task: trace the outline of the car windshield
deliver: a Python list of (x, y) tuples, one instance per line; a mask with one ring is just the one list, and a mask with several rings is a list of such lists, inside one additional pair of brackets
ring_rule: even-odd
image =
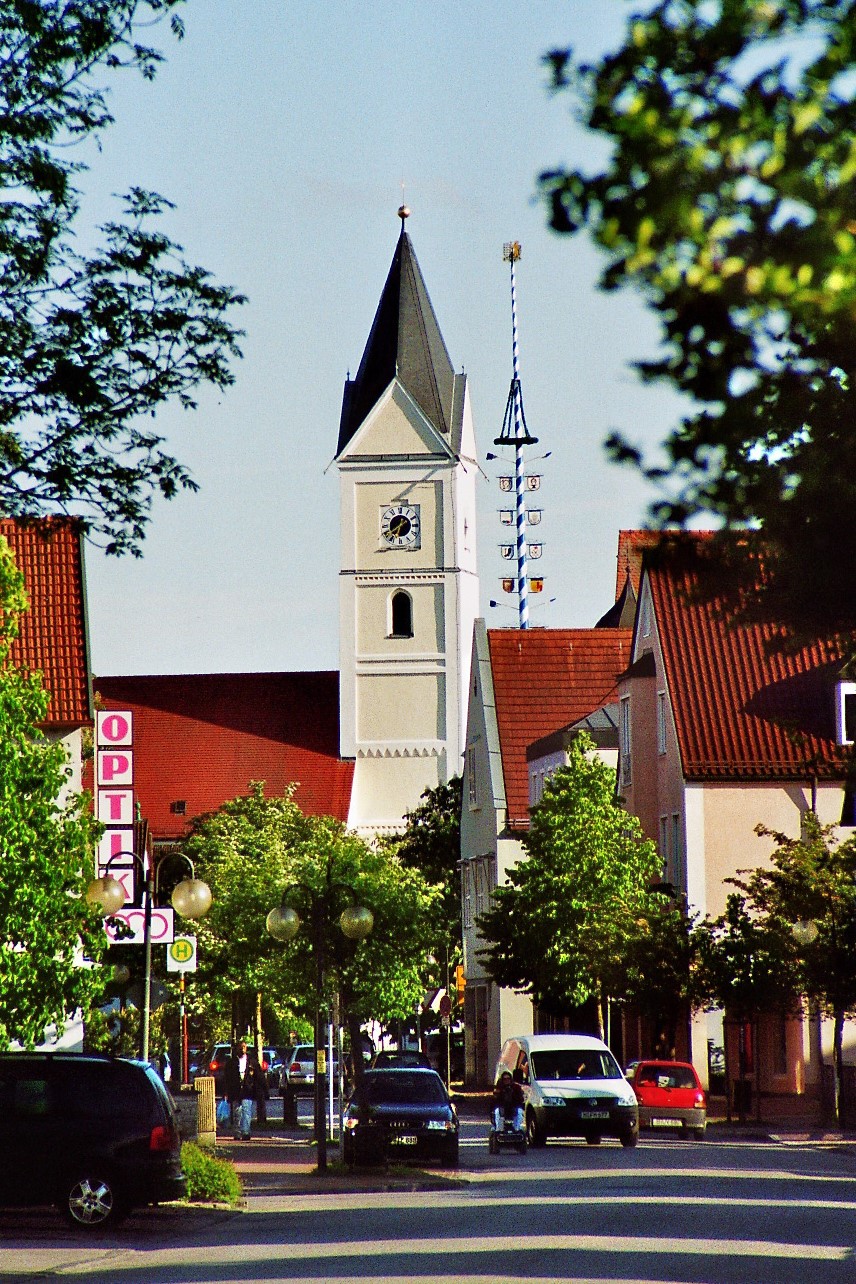
[(530, 1059), (532, 1077), (538, 1081), (583, 1079), (588, 1080), (622, 1078), (622, 1073), (611, 1052), (591, 1049), (557, 1048), (532, 1051)]
[(427, 1072), (387, 1070), (365, 1073), (361, 1096), (366, 1103), (374, 1105), (385, 1104), (446, 1104), (446, 1094), (442, 1082), (436, 1074)]
[(636, 1082), (640, 1084), (657, 1084), (660, 1088), (681, 1089), (692, 1089), (696, 1087), (694, 1072), (689, 1067), (662, 1065), (640, 1067), (635, 1076)]

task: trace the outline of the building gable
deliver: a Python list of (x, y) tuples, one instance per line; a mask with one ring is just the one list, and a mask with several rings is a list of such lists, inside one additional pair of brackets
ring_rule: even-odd
[(488, 635), (509, 825), (513, 828), (527, 824), (529, 793), (526, 748), (541, 737), (577, 721), (616, 698), (618, 675), (626, 668), (630, 658), (631, 632), (626, 629), (490, 630)]

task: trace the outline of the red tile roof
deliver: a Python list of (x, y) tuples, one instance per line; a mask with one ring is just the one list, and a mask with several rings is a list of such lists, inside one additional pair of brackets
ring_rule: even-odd
[[(251, 781), (265, 781), (268, 796), (280, 795), (291, 782), (298, 782), (294, 800), (309, 814), (328, 814), (347, 821), (354, 763), (339, 760), (339, 680), (336, 672), (279, 673), (117, 677), (100, 678), (94, 683), (103, 708), (130, 710), (134, 713), (134, 794), (155, 838), (180, 837), (191, 817), (217, 809), (227, 800), (246, 794)], [(178, 801), (186, 803), (186, 814), (178, 815), (171, 808)]]
[(525, 824), (528, 813), (528, 791), (527, 746), (539, 738), (580, 719), (616, 696), (616, 679), (629, 663), (632, 633), (629, 629), (599, 629), (489, 630), (488, 636), (509, 822), (513, 825)]
[[(674, 550), (646, 564), (674, 715), (685, 778), (806, 778), (807, 765), (814, 762), (819, 776), (841, 777), (841, 751), (835, 744), (834, 685), (848, 647), (842, 639), (821, 639), (794, 652), (769, 647), (781, 637), (781, 630), (766, 624), (731, 624), (728, 608), (719, 600), (702, 601), (698, 595), (699, 569)], [(685, 536), (685, 545), (702, 551), (709, 543), (709, 535)]]
[(17, 666), (42, 673), (45, 688), (52, 694), (45, 726), (59, 728), (79, 727), (91, 721), (91, 711), (84, 580), (80, 528), (73, 520), (51, 517), (24, 525), (12, 519), (0, 519), (0, 532), (8, 542), (24, 578), (30, 607), (21, 617), (19, 635), (12, 647), (11, 658)]

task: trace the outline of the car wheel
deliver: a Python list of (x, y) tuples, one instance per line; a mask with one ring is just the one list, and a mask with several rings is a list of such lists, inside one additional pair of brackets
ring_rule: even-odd
[(526, 1132), (528, 1143), (531, 1147), (538, 1148), (545, 1146), (547, 1138), (545, 1129), (539, 1124), (534, 1111), (530, 1110), (527, 1115), (526, 1122)]
[(590, 1134), (585, 1137), (586, 1144), (590, 1146), (598, 1146), (601, 1142), (601, 1136), (598, 1134)]
[(693, 1129), (693, 1137), (697, 1140), (704, 1140), (706, 1135), (706, 1126), (702, 1125)]
[(488, 1144), (489, 1146), (489, 1153), (494, 1154), (498, 1153), (499, 1149), (499, 1145), (496, 1136), (495, 1131), (491, 1130), (489, 1134)]
[(623, 1147), (628, 1148), (632, 1148), (636, 1147), (638, 1140), (638, 1133), (635, 1131), (629, 1131), (622, 1134), (620, 1140)]
[(86, 1170), (67, 1183), (61, 1205), (64, 1215), (73, 1226), (89, 1229), (97, 1229), (109, 1224), (115, 1224), (130, 1211), (123, 1203), (112, 1179), (106, 1174), (97, 1170)]
[(527, 1142), (525, 1134), (517, 1143), (517, 1151), (521, 1154), (525, 1154), (527, 1150)]
[(459, 1164), (459, 1149), (457, 1141), (452, 1148), (451, 1146), (445, 1153), (443, 1159), (444, 1166), (457, 1168)]

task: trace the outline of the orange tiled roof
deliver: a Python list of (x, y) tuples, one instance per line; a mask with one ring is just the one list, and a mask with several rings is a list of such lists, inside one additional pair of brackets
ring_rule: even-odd
[(80, 527), (71, 519), (49, 518), (24, 525), (12, 519), (0, 519), (0, 532), (7, 540), (24, 577), (30, 607), (21, 617), (19, 635), (12, 647), (11, 658), (17, 666), (42, 673), (45, 688), (52, 694), (45, 726), (72, 728), (91, 722), (88, 654), (84, 583)]
[[(814, 763), (819, 776), (841, 776), (841, 752), (835, 743), (834, 684), (847, 649), (843, 639), (821, 639), (794, 652), (769, 649), (781, 632), (768, 624), (730, 624), (727, 608), (718, 600), (697, 600), (698, 570), (667, 554), (646, 563), (676, 726), (685, 778), (731, 778), (806, 777), (807, 765)], [(684, 537), (698, 546), (709, 541), (708, 534)]]
[(528, 791), (527, 746), (538, 739), (580, 719), (616, 696), (616, 679), (629, 663), (632, 633), (629, 629), (597, 629), (489, 630), (488, 637), (509, 822), (512, 826), (525, 823), (528, 815)]
[[(265, 781), (268, 796), (280, 795), (291, 782), (299, 782), (294, 800), (309, 814), (328, 814), (347, 821), (354, 764), (339, 759), (339, 686), (336, 672), (279, 673), (117, 677), (98, 678), (95, 686), (104, 708), (130, 710), (134, 713), (134, 793), (156, 839), (180, 837), (191, 817), (218, 809), (224, 802), (247, 793), (250, 781)], [(186, 803), (186, 812), (178, 815), (172, 808), (179, 801)]]

